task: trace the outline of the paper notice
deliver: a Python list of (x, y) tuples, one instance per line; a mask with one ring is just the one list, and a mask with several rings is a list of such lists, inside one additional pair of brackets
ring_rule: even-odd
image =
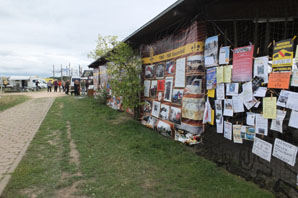
[(294, 145), (288, 143), (284, 141), (277, 138), (276, 137), (274, 144), (273, 154), (272, 155), (277, 158), (292, 166), (294, 166), (296, 161), (297, 149), (298, 148)]
[(219, 64), (223, 65), (224, 64), (229, 64), (229, 58), (230, 50), (230, 46), (225, 46), (227, 47), (222, 47), (220, 48), (219, 59)]
[(150, 80), (145, 80), (144, 83), (144, 95), (145, 97), (149, 97), (150, 91)]
[(216, 80), (217, 84), (220, 84), (224, 82), (224, 71), (222, 66), (218, 67), (216, 69)]
[(272, 144), (265, 141), (259, 138), (255, 137), (253, 145), (252, 152), (253, 153), (262, 158), (263, 159), (267, 160), (269, 162), (271, 161), (272, 145)]
[(242, 125), (233, 125), (233, 141), (234, 143), (238, 143), (242, 144), (243, 142), (242, 138), (241, 137), (241, 129)]
[(252, 82), (250, 81), (251, 82), (244, 83), (242, 86), (242, 90), (243, 90), (241, 94), (243, 95), (241, 96), (243, 101), (243, 102), (247, 102), (252, 100), (253, 99), (252, 86)]
[(230, 83), (231, 81), (232, 70), (232, 66), (230, 65), (222, 67), (224, 68), (223, 71), (223, 82), (226, 83)]
[(228, 116), (233, 117), (233, 100), (231, 99), (225, 99), (224, 102), (224, 116)]
[[(291, 86), (298, 87), (298, 69), (295, 69), (292, 74), (292, 77)], [(298, 51), (295, 52), (298, 53)]]
[(231, 96), (238, 95), (239, 85), (238, 83), (230, 83), (226, 84), (226, 94), (227, 96)]
[(277, 102), (277, 106), (284, 107), (286, 107), (286, 104), (290, 95), (291, 92), (290, 91), (282, 90), (281, 91)]
[(254, 63), (254, 77), (257, 76), (263, 79), (264, 81), (264, 83), (268, 83), (268, 58), (270, 57), (266, 56), (261, 57), (255, 58)]
[(256, 114), (256, 133), (258, 134), (267, 136), (268, 134), (268, 119), (264, 118), (261, 114)]
[(236, 113), (244, 112), (244, 106), (242, 101), (240, 97), (238, 96), (234, 96), (232, 97), (233, 105), (233, 111)]
[(251, 112), (247, 112), (246, 124), (251, 126), (255, 126), (255, 122), (256, 114)]
[(276, 97), (265, 97), (267, 98), (263, 98), (263, 117), (269, 119), (276, 119)]
[(183, 58), (177, 59), (176, 62), (176, 66), (175, 83), (175, 87), (183, 87), (184, 89), (185, 85), (185, 66), (186, 62), (185, 57)]
[(291, 114), (289, 122), (289, 126), (295, 128), (297, 128), (298, 130), (298, 112), (294, 110), (291, 112)]
[(224, 137), (227, 139), (232, 140), (232, 123), (224, 121)]
[(286, 108), (287, 108), (298, 111), (298, 101), (297, 103), (298, 99), (298, 93), (294, 92), (290, 92), (290, 96), (289, 96), (287, 101), (286, 104)]
[(217, 100), (224, 100), (225, 98), (225, 87), (223, 83), (219, 84), (218, 83), (216, 90), (216, 96)]
[[(276, 131), (281, 132), (279, 133), (283, 133), (283, 121), (286, 115), (286, 111), (278, 110), (277, 111), (277, 115), (275, 120), (274, 118), (271, 122), (271, 128), (269, 129)], [(296, 122), (297, 124), (298, 119)], [(297, 125), (298, 127), (298, 124)]]
[(257, 97), (265, 97), (266, 96), (267, 88), (268, 87), (260, 87), (254, 92), (254, 96)]

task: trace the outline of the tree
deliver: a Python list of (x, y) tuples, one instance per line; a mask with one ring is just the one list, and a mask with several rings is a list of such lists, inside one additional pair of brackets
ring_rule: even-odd
[(99, 35), (99, 38), (97, 42), (96, 50), (90, 53), (88, 57), (104, 57), (108, 61), (107, 66), (110, 77), (109, 83), (112, 90), (112, 94), (117, 97), (122, 97), (122, 104), (124, 109), (130, 108), (134, 112), (135, 118), (138, 118), (140, 112), (139, 108), (142, 103), (141, 100), (141, 92), (143, 88), (141, 84), (141, 73), (142, 69), (141, 64), (141, 59), (131, 47), (126, 43), (117, 41), (117, 37), (113, 36), (103, 37)]

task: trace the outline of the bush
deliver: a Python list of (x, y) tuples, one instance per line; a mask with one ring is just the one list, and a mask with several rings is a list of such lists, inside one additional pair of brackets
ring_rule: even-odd
[(109, 97), (108, 93), (109, 93), (107, 88), (101, 88), (103, 89), (99, 89), (97, 92), (96, 97), (99, 104), (107, 104), (108, 97)]

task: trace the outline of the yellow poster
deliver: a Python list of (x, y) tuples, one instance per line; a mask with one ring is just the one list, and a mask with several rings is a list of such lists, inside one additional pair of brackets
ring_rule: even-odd
[(215, 89), (211, 89), (207, 91), (207, 94), (209, 98), (214, 98), (215, 96)]
[(276, 104), (277, 98), (275, 97), (267, 97), (263, 98), (263, 117), (269, 119), (276, 119)]
[(217, 77), (216, 81), (217, 79), (217, 84), (223, 83), (224, 82), (223, 67), (217, 67), (216, 74), (216, 79)]
[(223, 69), (223, 82), (226, 83), (231, 83), (231, 80), (232, 66), (230, 65), (226, 66), (224, 66)]
[(214, 117), (215, 113), (213, 109), (211, 111), (211, 122), (209, 122), (210, 125), (214, 125)]
[(272, 65), (273, 72), (278, 71), (290, 71), (292, 70), (293, 60), (293, 43), (292, 39), (286, 39), (288, 40), (283, 40), (276, 43), (274, 46)]

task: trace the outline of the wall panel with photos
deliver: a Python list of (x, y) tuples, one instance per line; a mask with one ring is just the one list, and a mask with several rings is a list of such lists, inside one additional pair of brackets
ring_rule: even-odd
[[(156, 46), (162, 46), (161, 43), (169, 45), (169, 37), (166, 44), (163, 39), (144, 48), (147, 50), (163, 52), (150, 58), (143, 58), (144, 65), (143, 66), (144, 90), (143, 99), (145, 103), (142, 116), (142, 124), (156, 130), (163, 135), (171, 137), (178, 141), (190, 144), (194, 144), (198, 143), (199, 137), (203, 130), (203, 123), (202, 125), (205, 101), (205, 76), (203, 48), (203, 42), (199, 40), (204, 38), (205, 32), (204, 24), (199, 24), (196, 22), (185, 30), (181, 31), (180, 36), (174, 35), (169, 36), (175, 44), (175, 48), (164, 52), (156, 48)], [(183, 41), (179, 40), (180, 44), (177, 46), (178, 38), (183, 38)]]

